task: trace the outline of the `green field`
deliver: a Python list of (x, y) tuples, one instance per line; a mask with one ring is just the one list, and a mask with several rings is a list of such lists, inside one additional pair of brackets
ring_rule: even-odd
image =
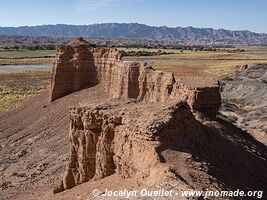
[(53, 62), (53, 59), (55, 56), (56, 51), (54, 50), (0, 50), (0, 65), (7, 65), (26, 64), (48, 64)]
[(8, 58), (15, 58), (32, 57), (38, 57), (51, 56), (55, 56), (56, 51), (54, 50), (0, 50), (0, 59), (1, 57)]

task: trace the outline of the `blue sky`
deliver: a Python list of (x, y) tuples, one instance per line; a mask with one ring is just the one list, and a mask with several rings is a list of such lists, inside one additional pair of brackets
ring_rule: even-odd
[(16, 26), (31, 25), (54, 24), (62, 23), (67, 24), (89, 24), (109, 22), (136, 22), (150, 25), (175, 27), (180, 26), (184, 27), (188, 26), (201, 27), (221, 28), (233, 30), (248, 30), (256, 32), (263, 32), (267, 33), (267, 0), (0, 0), (0, 26)]

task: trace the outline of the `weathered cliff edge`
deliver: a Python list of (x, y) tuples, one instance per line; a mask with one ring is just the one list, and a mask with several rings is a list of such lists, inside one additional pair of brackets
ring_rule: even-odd
[(85, 87), (103, 83), (105, 90), (109, 95), (110, 99), (127, 99), (132, 98), (139, 101), (150, 102), (166, 102), (171, 99), (178, 100), (185, 100), (193, 110), (208, 111), (212, 111), (216, 112), (219, 108), (221, 104), (221, 100), (218, 83), (210, 83), (206, 85), (199, 86), (198, 83), (193, 83), (187, 84), (176, 79), (172, 73), (158, 71), (147, 65), (146, 63), (121, 61), (121, 55), (119, 51), (114, 48), (94, 48), (92, 45), (80, 38), (68, 45), (60, 47), (58, 50), (52, 76), (51, 93), (51, 102), (68, 94), (81, 89)]
[[(52, 76), (51, 101), (55, 100), (75, 91), (98, 84), (102, 84), (110, 99), (104, 104), (70, 108), (71, 126), (70, 124), (71, 157), (63, 178), (59, 186), (55, 188), (53, 192), (59, 192), (92, 179), (100, 179), (117, 172), (123, 177), (135, 177), (142, 182), (153, 185), (170, 171), (167, 165), (161, 165), (164, 160), (159, 153), (168, 147), (175, 148), (193, 148), (200, 143), (199, 139), (203, 132), (201, 127), (193, 114), (191, 110), (212, 114), (217, 112), (221, 104), (221, 100), (218, 83), (198, 86), (198, 83), (188, 84), (176, 80), (173, 74), (155, 70), (151, 67), (143, 63), (121, 61), (121, 54), (114, 48), (96, 48), (80, 38), (69, 45), (60, 47), (57, 54)], [(165, 174), (155, 179), (152, 173)]]
[(169, 168), (163, 165), (160, 153), (168, 147), (189, 147), (193, 148), (201, 136), (201, 130), (196, 121), (188, 106), (185, 102), (173, 103), (169, 105), (161, 104), (150, 104), (138, 103), (131, 101), (115, 101), (92, 107), (72, 107), (70, 110), (71, 121), (70, 130), (70, 138), (72, 146), (70, 161), (64, 174), (63, 179), (59, 187), (54, 190), (57, 192), (71, 188), (78, 184), (86, 182), (92, 179), (98, 180), (116, 173), (125, 178), (133, 177), (138, 178), (139, 183), (147, 185), (154, 185), (163, 177), (160, 175), (156, 178), (150, 175), (154, 173), (159, 173), (168, 174)]

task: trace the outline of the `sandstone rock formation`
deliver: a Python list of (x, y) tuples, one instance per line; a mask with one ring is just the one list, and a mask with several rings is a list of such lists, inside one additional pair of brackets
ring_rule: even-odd
[(56, 61), (53, 70), (51, 89), (51, 102), (70, 93), (81, 89), (85, 87), (102, 83), (106, 91), (111, 99), (126, 99), (131, 98), (147, 102), (165, 102), (171, 99), (187, 101), (191, 108), (195, 110), (208, 111), (216, 112), (220, 108), (221, 100), (218, 83), (213, 83), (208, 85), (200, 86), (191, 83), (189, 84), (176, 80), (173, 74), (156, 70), (144, 63), (122, 61), (120, 52), (114, 48), (95, 48), (83, 39), (79, 38), (67, 46), (62, 46), (58, 51)]
[(159, 152), (163, 151), (166, 147), (177, 147), (182, 148), (191, 146), (192, 149), (196, 143), (200, 143), (201, 133), (201, 128), (198, 124), (187, 103), (185, 102), (171, 102), (167, 105), (162, 103), (154, 104), (138, 103), (132, 99), (127, 101), (114, 101), (109, 103), (105, 103), (94, 107), (74, 107), (70, 108), (71, 123), (70, 132), (70, 138), (72, 146), (70, 162), (67, 167), (60, 188), (56, 188), (55, 192), (71, 188), (78, 184), (89, 181), (91, 179), (97, 180), (110, 175), (116, 172), (125, 178), (133, 177), (138, 177), (140, 181), (149, 182), (149, 184), (156, 184), (148, 178), (152, 171), (157, 171), (161, 166), (162, 161)]
[(221, 103), (218, 83), (212, 83), (208, 85), (198, 85), (177, 80), (172, 73), (168, 73), (156, 70), (144, 63), (122, 61), (120, 52), (113, 48), (96, 48), (80, 38), (69, 45), (59, 48), (53, 72), (51, 94), (51, 101), (83, 88), (102, 83), (105, 92), (109, 97), (110, 101), (100, 105), (71, 107), (70, 112), (71, 123), (70, 127), (71, 155), (69, 163), (59, 186), (54, 189), (56, 193), (92, 179), (97, 180), (115, 173), (119, 174), (123, 177), (137, 177), (139, 181), (155, 185), (155, 180), (151, 180), (150, 173), (162, 169), (161, 173), (164, 174), (163, 161), (159, 153), (167, 147), (180, 148), (188, 147), (190, 149), (199, 144), (202, 132), (191, 110), (212, 114), (217, 113)]

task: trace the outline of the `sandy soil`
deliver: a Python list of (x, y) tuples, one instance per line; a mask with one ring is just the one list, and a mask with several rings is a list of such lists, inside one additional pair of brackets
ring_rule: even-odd
[(1, 160), (0, 164), (1, 182), (1, 191), (6, 199), (11, 199), (18, 194), (18, 192), (26, 190), (26, 188), (35, 188), (41, 185), (52, 185), (59, 177), (62, 173), (66, 162), (68, 160), (70, 149), (68, 140), (69, 118), (68, 111), (70, 106), (82, 104), (85, 101), (90, 103), (105, 101), (107, 98), (103, 92), (101, 85), (99, 85), (67, 96), (63, 99), (54, 102), (50, 104), (49, 99), (49, 90), (32, 97), (29, 100), (25, 101), (23, 105), (16, 109), (5, 113), (0, 113), (0, 144)]

